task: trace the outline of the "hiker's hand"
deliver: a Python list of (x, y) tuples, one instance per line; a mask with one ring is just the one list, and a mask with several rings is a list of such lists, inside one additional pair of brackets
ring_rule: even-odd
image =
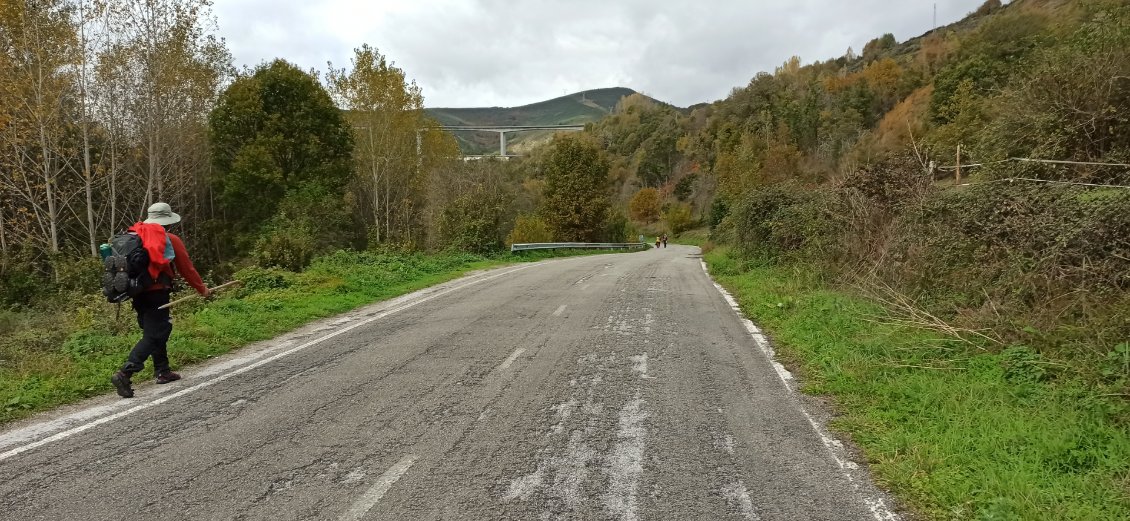
[(207, 302), (211, 302), (214, 298), (214, 293), (209, 289), (205, 289), (205, 292), (201, 295), (203, 299)]

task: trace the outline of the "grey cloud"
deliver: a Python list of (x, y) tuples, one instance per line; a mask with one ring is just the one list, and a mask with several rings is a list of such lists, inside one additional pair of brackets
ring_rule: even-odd
[[(859, 51), (870, 38), (892, 31), (901, 41), (930, 29), (933, 0), (860, 0), (848, 2), (829, 0), (764, 1), (628, 0), (527, 1), (499, 0), (400, 3), (395, 1), (331, 0), (338, 12), (314, 2), (275, 0), (219, 0), (215, 9), (222, 31), (238, 60), (250, 65), (279, 55), (306, 68), (324, 69), (328, 59), (338, 66), (348, 63), (352, 49), (365, 42), (375, 46), (422, 86), (428, 106), (519, 105), (589, 88), (627, 86), (682, 106), (724, 97), (732, 88), (745, 85), (758, 71), (771, 71), (794, 54), (808, 62), (838, 57), (850, 46)], [(939, 24), (953, 22), (978, 6), (982, 0), (952, 0), (937, 2)], [(373, 16), (357, 15), (359, 8)]]

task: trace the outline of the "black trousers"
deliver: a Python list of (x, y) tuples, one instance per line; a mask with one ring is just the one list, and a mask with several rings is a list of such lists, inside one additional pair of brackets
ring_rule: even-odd
[(170, 290), (158, 290), (143, 293), (132, 299), (132, 305), (137, 314), (138, 324), (142, 331), (142, 337), (131, 351), (127, 362), (123, 365), (121, 370), (129, 375), (143, 370), (148, 357), (152, 357), (155, 374), (171, 369), (167, 352), (167, 343), (172, 331), (172, 323), (169, 309), (159, 310), (159, 306), (169, 303), (170, 299)]

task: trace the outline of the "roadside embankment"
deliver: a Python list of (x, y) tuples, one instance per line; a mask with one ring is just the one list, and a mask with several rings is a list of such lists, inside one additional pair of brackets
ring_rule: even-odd
[(1124, 397), (1106, 396), (1084, 381), (1065, 377), (1049, 381), (1041, 376), (1049, 363), (1027, 350), (982, 346), (892, 320), (884, 308), (845, 289), (833, 289), (804, 268), (756, 265), (744, 262), (728, 248), (709, 249), (704, 258), (713, 277), (736, 297), (743, 311), (772, 337), (779, 356), (801, 374), (805, 392), (830, 397), (841, 416), (831, 425), (862, 448), (877, 480), (924, 519), (1061, 519), (1118, 520), (1130, 518), (1130, 433), (1127, 428), (1128, 409)]

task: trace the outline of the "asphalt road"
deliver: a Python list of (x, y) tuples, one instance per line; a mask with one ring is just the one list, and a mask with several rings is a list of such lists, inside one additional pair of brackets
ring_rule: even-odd
[(164, 386), (141, 385), (134, 400), (104, 397), (11, 427), (0, 435), (0, 517), (6, 520), (113, 519), (280, 519), (749, 520), (893, 520), (889, 503), (838, 442), (825, 434), (820, 406), (792, 391), (786, 372), (767, 357), (767, 348), (705, 274), (696, 247), (673, 246), (639, 253), (572, 258), (491, 270), (314, 325), (200, 367), (184, 370), (185, 380)]

